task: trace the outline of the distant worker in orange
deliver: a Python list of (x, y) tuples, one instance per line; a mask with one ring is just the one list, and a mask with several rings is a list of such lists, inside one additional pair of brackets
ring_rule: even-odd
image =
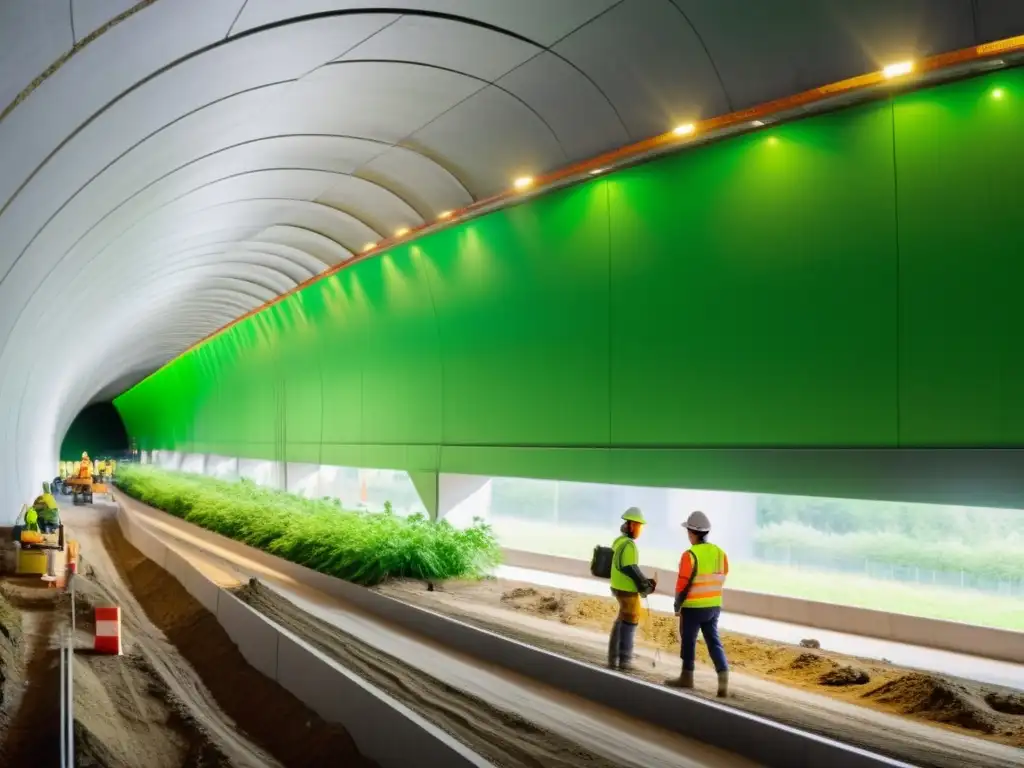
[(83, 452), (78, 472), (78, 478), (83, 479), (92, 479), (93, 471), (92, 463), (87, 452)]
[(707, 515), (700, 511), (694, 511), (684, 524), (692, 547), (682, 554), (676, 586), (674, 609), (680, 620), (682, 670), (679, 677), (667, 682), (673, 687), (694, 688), (695, 653), (698, 634), (702, 634), (718, 676), (718, 697), (726, 697), (728, 693), (728, 666), (724, 648), (719, 635), (718, 625), (723, 599), (723, 588), (728, 572), (728, 558), (723, 549), (705, 540), (712, 529)]

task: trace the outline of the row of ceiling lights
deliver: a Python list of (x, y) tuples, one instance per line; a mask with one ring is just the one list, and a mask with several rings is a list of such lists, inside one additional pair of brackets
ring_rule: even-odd
[[(887, 80), (891, 80), (909, 75), (914, 71), (914, 63), (911, 59), (887, 65), (881, 71), (881, 75)], [(695, 135), (697, 131), (697, 125), (693, 122), (677, 125), (670, 133), (674, 138), (683, 139)], [(514, 179), (512, 187), (514, 192), (523, 193), (535, 185), (535, 177), (523, 175)], [(410, 227), (402, 227), (395, 231), (391, 240), (399, 240), (409, 235), (412, 231)], [(364, 253), (372, 252), (385, 241), (367, 243), (363, 249)], [(437, 216), (438, 221), (442, 221), (452, 218), (455, 212), (448, 209)], [(751, 127), (758, 128), (765, 126), (768, 121), (760, 119), (755, 119), (750, 122)], [(608, 168), (600, 167), (587, 171), (588, 175), (595, 176), (605, 172)], [(1005, 92), (1000, 88), (995, 88), (992, 93), (993, 97), (1001, 99)]]

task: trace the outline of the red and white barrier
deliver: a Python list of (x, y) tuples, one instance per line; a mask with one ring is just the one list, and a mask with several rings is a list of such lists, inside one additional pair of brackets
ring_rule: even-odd
[(94, 651), (98, 653), (116, 655), (121, 655), (122, 651), (121, 638), (121, 616), (119, 607), (95, 607), (95, 630)]

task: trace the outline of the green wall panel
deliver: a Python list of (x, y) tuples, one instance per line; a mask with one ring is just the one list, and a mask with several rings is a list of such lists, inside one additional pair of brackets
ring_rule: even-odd
[(1024, 364), (1015, 349), (1024, 322), (1015, 307), (1024, 237), (1019, 221), (1024, 177), (1024, 74), (1011, 71), (900, 96), (710, 144), (555, 192), (432, 234), (326, 277), (192, 351), (118, 398), (116, 405), (141, 448), (189, 450), (344, 465), (650, 484), (721, 484), (748, 465), (690, 448), (964, 446), (1024, 443), (1024, 409), (1014, 395), (1024, 384)]
[(891, 112), (887, 103), (874, 105), (746, 136), (627, 171), (612, 178), (612, 258), (613, 442), (622, 445), (894, 445), (896, 441), (896, 266)]
[(1024, 357), (1021, 353), (1022, 324), (1021, 299), (1024, 273), (1024, 72), (1016, 70), (945, 86), (941, 99), (929, 98), (927, 91), (905, 96), (896, 104), (896, 152), (899, 174), (901, 437), (905, 444), (938, 445), (1021, 445), (1024, 441)]

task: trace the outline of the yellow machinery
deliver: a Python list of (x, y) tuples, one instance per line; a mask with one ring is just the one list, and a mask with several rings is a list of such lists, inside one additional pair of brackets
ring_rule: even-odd
[(59, 559), (63, 562), (65, 546), (63, 524), (58, 525), (55, 530), (43, 531), (39, 527), (35, 510), (27, 505), (23, 505), (17, 521), (12, 530), (12, 537), (17, 548), (16, 573), (20, 575), (47, 575), (50, 553), (59, 554)]

